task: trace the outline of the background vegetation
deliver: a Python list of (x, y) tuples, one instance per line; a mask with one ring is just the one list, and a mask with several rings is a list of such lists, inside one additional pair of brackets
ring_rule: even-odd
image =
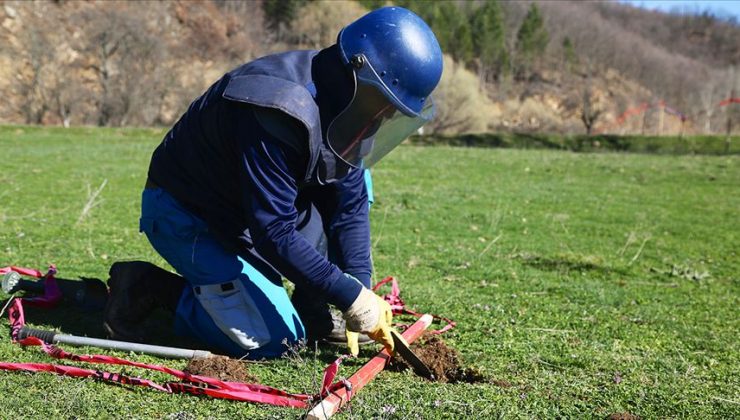
[(171, 126), (192, 100), (223, 73), (241, 63), (269, 53), (298, 48), (321, 48), (334, 42), (339, 29), (372, 8), (394, 3), (414, 10), (431, 24), (449, 58), (441, 89), (461, 94), (440, 95), (439, 103), (448, 109), (429, 130), (450, 134), (491, 131), (673, 135), (686, 134), (731, 134), (737, 129), (740, 111), (740, 27), (735, 19), (715, 17), (708, 13), (657, 13), (614, 2), (540, 1), (501, 2), (494, 0), (456, 1), (399, 0), (393, 3), (382, 0), (340, 1), (314, 0), (231, 0), (148, 2), (146, 6), (126, 1), (82, 2), (60, 0), (52, 2), (3, 1), (0, 11), (0, 92), (6, 100), (0, 103), (0, 122), (39, 124), (121, 126)]

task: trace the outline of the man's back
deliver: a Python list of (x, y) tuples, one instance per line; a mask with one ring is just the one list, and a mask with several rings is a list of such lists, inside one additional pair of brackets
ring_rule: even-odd
[[(258, 107), (245, 102), (238, 95), (248, 96), (250, 92), (234, 92), (234, 86), (227, 92), (234, 78), (246, 75), (271, 73), (271, 77), (278, 79), (276, 84), (285, 77), (301, 82), (310, 74), (310, 59), (314, 53), (305, 51), (280, 54), (263, 58), (243, 65), (226, 74), (190, 105), (188, 110), (167, 134), (153, 155), (149, 170), (149, 177), (153, 183), (165, 189), (189, 210), (203, 219), (226, 246), (236, 250), (251, 245), (246, 229), (248, 224), (248, 216), (242, 196), (244, 192), (243, 168), (243, 157), (245, 150), (253, 141), (263, 141), (276, 138), (274, 127), (281, 127), (282, 147), (289, 143), (291, 147), (285, 157), (296, 179), (303, 178), (308, 158), (308, 142), (305, 130), (298, 121), (281, 112)], [(297, 64), (309, 65), (301, 75), (296, 68)]]

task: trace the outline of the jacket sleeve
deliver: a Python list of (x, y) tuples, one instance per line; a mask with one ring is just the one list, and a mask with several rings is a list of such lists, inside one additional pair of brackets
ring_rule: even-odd
[(353, 275), (361, 281), (366, 288), (371, 286), (372, 265), (370, 251), (369, 203), (365, 178), (363, 170), (353, 170), (338, 182), (329, 186), (329, 192), (315, 203), (324, 220), (328, 220), (326, 231), (328, 239), (330, 259), (338, 265), (343, 271)]
[(254, 122), (249, 133), (241, 143), (240, 182), (243, 205), (247, 214), (248, 226), (255, 248), (263, 258), (294, 283), (316, 289), (326, 294), (328, 300), (343, 311), (347, 309), (359, 294), (362, 288), (361, 284), (346, 277), (341, 270), (316, 251), (296, 229), (297, 211), (294, 204), (298, 193), (296, 179), (301, 172), (305, 157), (299, 156), (295, 149), (286, 146)]

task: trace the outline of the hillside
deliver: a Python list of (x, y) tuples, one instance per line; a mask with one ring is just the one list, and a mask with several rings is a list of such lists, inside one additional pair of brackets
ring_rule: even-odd
[[(186, 108), (189, 102), (224, 72), (238, 64), (265, 54), (295, 48), (318, 48), (331, 43), (342, 26), (383, 1), (264, 1), (219, 1), (177, 1), (162, 3), (100, 2), (35, 2), (5, 1), (0, 8), (0, 92), (5, 100), (0, 103), (0, 123), (121, 126), (171, 125)], [(479, 57), (468, 58), (467, 65), (449, 64), (437, 99), (443, 111), (431, 130), (451, 132), (498, 130), (585, 133), (583, 115), (593, 116), (592, 132), (665, 134), (688, 133), (724, 133), (728, 121), (736, 121), (739, 105), (719, 106), (720, 102), (739, 90), (740, 70), (732, 70), (740, 61), (740, 26), (710, 16), (669, 15), (610, 2), (537, 2), (547, 34), (546, 47), (523, 73), (517, 66), (524, 56), (518, 45), (517, 34), (532, 2), (494, 2), (502, 11), (505, 29), (503, 39), (510, 62), (498, 72), (482, 76)], [(481, 6), (492, 2), (428, 2), (407, 0), (398, 2), (424, 15), (436, 7), (451, 7), (463, 17), (459, 27), (468, 26)], [(275, 20), (273, 3), (283, 8)], [(431, 25), (438, 31), (439, 19)]]

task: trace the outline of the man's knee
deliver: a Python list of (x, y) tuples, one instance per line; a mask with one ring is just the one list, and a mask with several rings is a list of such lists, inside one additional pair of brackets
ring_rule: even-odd
[(238, 278), (228, 282), (211, 285), (194, 285), (187, 290), (178, 310), (180, 324), (192, 335), (234, 357), (260, 358), (265, 357), (277, 357), (306, 337), (303, 325), (284, 288), (273, 283), (259, 273), (246, 270)]

